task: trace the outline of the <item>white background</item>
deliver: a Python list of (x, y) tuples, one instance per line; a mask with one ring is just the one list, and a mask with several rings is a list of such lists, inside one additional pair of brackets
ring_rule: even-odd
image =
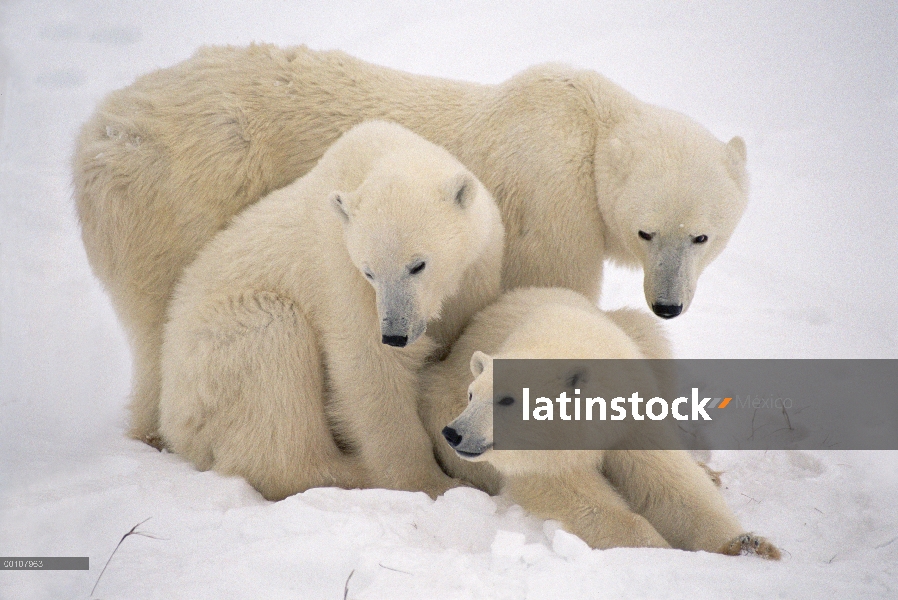
[[(898, 452), (715, 452), (711, 466), (726, 470), (724, 494), (746, 527), (770, 537), (785, 550), (782, 563), (696, 553), (632, 549), (590, 551), (578, 540), (504, 502), (472, 490), (455, 490), (435, 502), (420, 494), (381, 491), (313, 490), (278, 503), (266, 503), (244, 482), (197, 471), (180, 459), (124, 438), (130, 371), (128, 347), (108, 300), (86, 263), (71, 198), (69, 161), (76, 132), (103, 96), (145, 72), (184, 60), (201, 44), (304, 43), (315, 49), (340, 49), (372, 62), (426, 74), (494, 84), (535, 63), (557, 61), (597, 70), (645, 100), (689, 114), (723, 140), (742, 134), (748, 145), (752, 192), (747, 212), (725, 252), (703, 275), (690, 311), (668, 325), (679, 358), (898, 358), (898, 183), (898, 10), (892, 2), (713, 2), (687, 1), (496, 3), (466, 2), (414, 3), (90, 1), (0, 3), (0, 554), (7, 556), (90, 556), (90, 572), (0, 572), (0, 598), (86, 598), (120, 537), (138, 522), (151, 537), (128, 537), (97, 586), (95, 598), (341, 598), (348, 578), (348, 598), (615, 597), (749, 598), (894, 597), (898, 592)], [(640, 275), (610, 270), (602, 306), (643, 305)]]

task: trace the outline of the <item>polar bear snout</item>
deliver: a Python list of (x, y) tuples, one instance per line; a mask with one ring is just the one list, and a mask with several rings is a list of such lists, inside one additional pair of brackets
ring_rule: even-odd
[(661, 318), (668, 319), (678, 316), (682, 313), (683, 308), (682, 304), (675, 305), (671, 304), (666, 304), (654, 303), (651, 307), (654, 314)]
[(492, 406), (490, 402), (481, 400), (475, 398), (462, 414), (442, 429), (441, 433), (451, 448), (463, 459), (475, 461), (480, 460), (485, 453), (493, 448), (492, 427)]
[(381, 340), (383, 344), (401, 348), (410, 345), (419, 339), (426, 332), (427, 323), (421, 314), (413, 292), (407, 284), (392, 284), (388, 283), (380, 286), (377, 290), (377, 300), (381, 334)]
[(447, 425), (447, 426), (442, 429), (441, 433), (448, 443), (453, 449), (457, 447), (461, 442), (463, 438), (453, 427)]
[(485, 440), (472, 441), (470, 434), (466, 437), (462, 434), (450, 424), (442, 429), (441, 433), (448, 443), (456, 452), (460, 456), (467, 459), (474, 459), (479, 457), (493, 446)]
[(484, 440), (474, 441), (469, 437), (467, 439), (453, 428), (447, 426), (443, 431), (445, 438), (448, 429), (453, 434), (458, 441), (454, 446), (447, 436), (447, 441), (453, 448), (459, 457), (469, 461), (478, 462), (488, 450), (492, 449), (492, 443), (489, 443)]
[(697, 255), (704, 250), (702, 246), (696, 246), (688, 236), (681, 239), (671, 239), (659, 234), (648, 243), (652, 245), (646, 249), (644, 264), (644, 291), (646, 300), (655, 315), (664, 319), (676, 318), (687, 310), (695, 292), (697, 279), (701, 270), (701, 257)]
[(381, 320), (381, 340), (383, 344), (400, 348), (410, 345), (416, 341), (423, 335), (426, 330), (426, 322), (419, 319), (395, 318), (386, 317)]
[(397, 347), (405, 347), (408, 342), (408, 337), (400, 335), (382, 335), (382, 343), (386, 345)]

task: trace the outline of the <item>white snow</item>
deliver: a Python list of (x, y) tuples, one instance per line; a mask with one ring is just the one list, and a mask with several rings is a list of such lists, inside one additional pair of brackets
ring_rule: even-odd
[[(892, 2), (762, 2), (716, 3), (680, 1), (500, 3), (236, 2), (18, 0), (0, 5), (0, 554), (4, 556), (90, 556), (91, 571), (0, 571), (0, 598), (512, 598), (898, 598), (898, 452), (714, 452), (710, 464), (725, 471), (723, 493), (746, 527), (772, 538), (784, 551), (783, 562), (651, 549), (590, 550), (578, 539), (500, 499), (469, 489), (454, 490), (435, 501), (416, 493), (316, 489), (276, 503), (266, 502), (243, 481), (197, 471), (183, 460), (123, 437), (131, 365), (125, 338), (83, 252), (71, 199), (69, 160), (76, 132), (105, 93), (128, 84), (139, 74), (180, 61), (202, 44), (262, 41), (343, 50), (376, 63), (433, 75), (495, 83), (536, 62), (560, 61), (598, 70), (646, 100), (688, 113), (723, 139), (740, 133), (748, 143), (753, 189), (747, 213), (726, 251), (703, 275), (691, 311), (668, 326), (680, 358), (898, 358), (898, 268), (898, 135), (898, 12)], [(643, 305), (640, 275), (609, 269), (602, 306)], [(136, 534), (124, 540), (95, 590), (98, 574), (121, 537), (144, 519)]]

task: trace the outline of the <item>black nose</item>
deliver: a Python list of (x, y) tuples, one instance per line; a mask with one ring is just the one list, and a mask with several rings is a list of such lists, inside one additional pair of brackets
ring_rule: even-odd
[(653, 312), (658, 316), (665, 319), (669, 319), (677, 316), (681, 314), (683, 306), (681, 305), (653, 304), (652, 307)]
[(382, 343), (390, 346), (399, 347), (406, 347), (408, 339), (407, 336), (382, 335)]
[(447, 426), (442, 429), (442, 434), (452, 448), (456, 448), (462, 441), (462, 437), (453, 427)]

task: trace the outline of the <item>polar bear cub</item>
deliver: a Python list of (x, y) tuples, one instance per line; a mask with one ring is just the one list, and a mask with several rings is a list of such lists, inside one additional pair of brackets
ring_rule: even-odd
[[(424, 393), (420, 410), (445, 470), (492, 493), (501, 489), (524, 508), (540, 517), (555, 519), (595, 548), (628, 547), (670, 547), (732, 554), (755, 553), (767, 558), (779, 558), (779, 551), (765, 539), (746, 533), (707, 474), (686, 452), (631, 450), (599, 451), (498, 451), (493, 449), (493, 395), (492, 364), (494, 358), (607, 358), (611, 359), (670, 358), (668, 343), (649, 315), (629, 308), (604, 314), (583, 296), (564, 289), (530, 288), (509, 292), (475, 317), (444, 362), (428, 368), (422, 379)], [(502, 398), (506, 404), (515, 398)]]
[(454, 484), (434, 462), (430, 442), (417, 413), (418, 371), (426, 359), (452, 342), (471, 315), (499, 295), (503, 238), (500, 213), (485, 187), (449, 153), (395, 124), (372, 122), (357, 126), (339, 139), (310, 173), (239, 214), (228, 228), (216, 235), (184, 273), (172, 300), (162, 346), (160, 420), (162, 437), (169, 447), (202, 468), (244, 477), (268, 499), (279, 499), (315, 486), (372, 487), (425, 491), (434, 497)]

